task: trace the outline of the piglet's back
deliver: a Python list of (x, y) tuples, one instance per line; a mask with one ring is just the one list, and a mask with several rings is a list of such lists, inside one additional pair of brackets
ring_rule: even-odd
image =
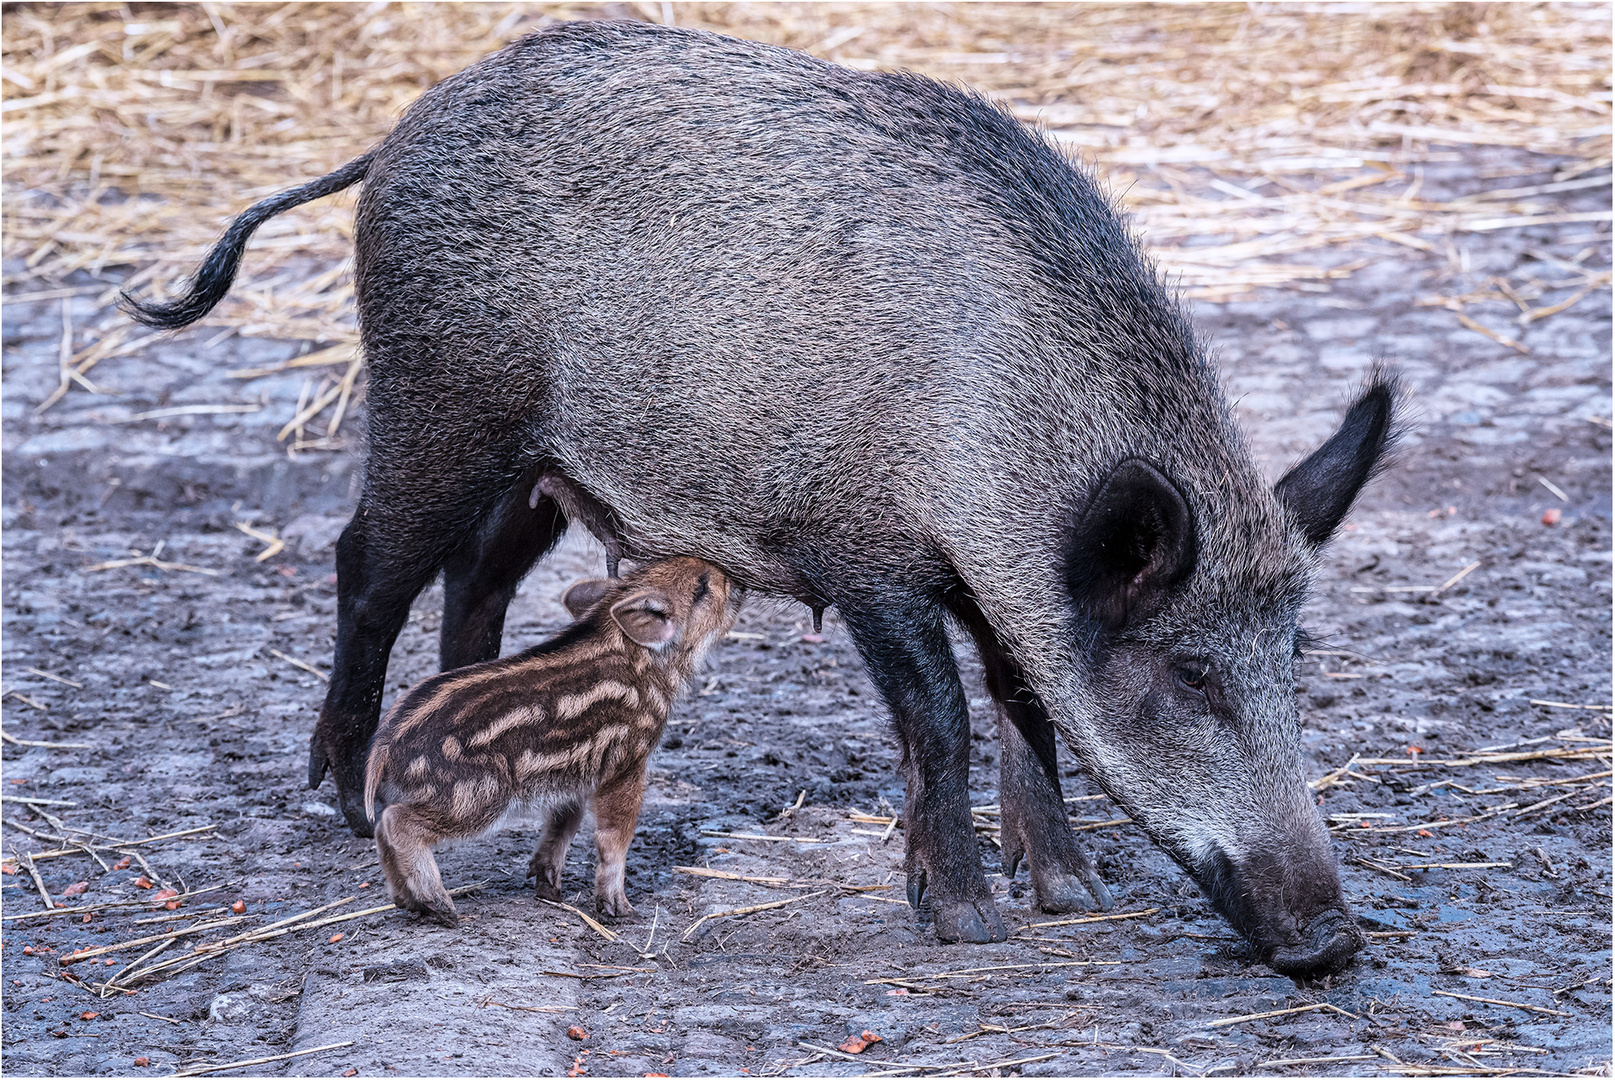
[(434, 781), (471, 770), (531, 795), (594, 786), (617, 769), (643, 758), (658, 736), (673, 696), (671, 681), (650, 651), (628, 640), (604, 611), (597, 611), (552, 640), (515, 656), (442, 673), (412, 690), (387, 715), (375, 736), (367, 778), (367, 804), (373, 804), (375, 781), (430, 797)]

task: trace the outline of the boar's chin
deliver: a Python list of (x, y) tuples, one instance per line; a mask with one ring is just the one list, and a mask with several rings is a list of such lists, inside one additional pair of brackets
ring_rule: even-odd
[(1334, 872), (1320, 874), (1312, 881), (1306, 881), (1304, 868), (1282, 866), (1268, 857), (1252, 859), (1243, 867), (1238, 866), (1219, 849), (1190, 870), (1215, 907), (1260, 953), (1262, 961), (1280, 974), (1299, 979), (1317, 977), (1341, 970), (1366, 942), (1346, 907)]

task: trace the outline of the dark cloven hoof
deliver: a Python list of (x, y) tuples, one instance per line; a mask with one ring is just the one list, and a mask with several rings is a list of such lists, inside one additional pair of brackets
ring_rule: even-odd
[(935, 930), (939, 941), (946, 943), (956, 942), (982, 944), (1007, 940), (1007, 930), (995, 906), (989, 898), (976, 903), (964, 902), (936, 906), (934, 913)]

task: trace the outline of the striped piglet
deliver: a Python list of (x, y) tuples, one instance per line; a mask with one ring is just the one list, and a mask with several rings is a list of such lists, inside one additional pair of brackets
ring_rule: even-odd
[[(672, 703), (708, 649), (732, 627), (741, 594), (721, 570), (701, 560), (680, 557), (652, 562), (617, 580), (595, 579), (574, 584), (564, 599), (580, 621), (550, 640), (514, 656), (444, 672), (411, 689), (383, 718), (369, 750), (364, 797), (393, 901), (452, 927), (459, 920), (430, 849), (443, 841), (475, 836), (493, 829), (515, 804), (536, 803), (544, 812), (544, 836), (529, 866), (540, 897), (557, 900), (565, 855), (591, 800), (596, 818), (596, 908), (615, 917), (632, 912), (624, 891), (625, 857), (637, 824), (649, 755), (658, 743)], [(386, 806), (376, 820), (377, 795)]]

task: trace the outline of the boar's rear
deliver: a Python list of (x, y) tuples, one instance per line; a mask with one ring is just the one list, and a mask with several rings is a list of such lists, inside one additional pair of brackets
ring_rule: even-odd
[(441, 568), (447, 582), (441, 648), (444, 668), (496, 657), (510, 593), (567, 524), (540, 481), (558, 474), (600, 506), (629, 558), (687, 553), (723, 566), (743, 585), (839, 609), (893, 715), (903, 754), (909, 898), (928, 905), (943, 940), (1002, 939), (967, 813), (968, 716), (946, 630), (951, 619), (976, 640), (1002, 717), (1006, 870), (1028, 864), (1040, 907), (1062, 911), (1109, 895), (1063, 819), (1055, 730), (1107, 792), (1190, 872), (1276, 969), (1300, 975), (1339, 967), (1363, 942), (1341, 896), (1334, 856), (1302, 776), (1293, 671), (1300, 610), (1316, 557), (1381, 459), (1393, 430), (1394, 382), (1372, 377), (1330, 441), (1270, 488), (1250, 459), (1196, 335), (1094, 183), (1040, 138), (977, 96), (909, 74), (848, 71), (801, 54), (702, 33), (634, 24), (573, 23), (522, 40), (427, 92), (367, 159), (246, 213), (167, 323), (192, 320), (219, 296), (252, 224), (288, 205), (364, 177), (356, 226), (358, 307), (369, 369), (369, 461), (358, 511), (338, 546), (339, 620), (333, 677), (311, 749), (311, 782), (332, 768), (350, 824), (364, 832), (361, 767), (381, 696), (388, 651), (415, 595)]

